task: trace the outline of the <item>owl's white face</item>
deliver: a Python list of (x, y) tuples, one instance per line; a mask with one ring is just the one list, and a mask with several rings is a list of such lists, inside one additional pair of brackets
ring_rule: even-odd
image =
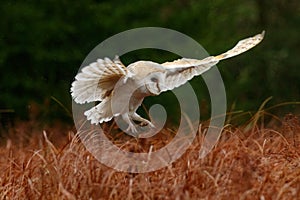
[(145, 86), (148, 91), (153, 95), (159, 95), (162, 91), (164, 87), (165, 77), (165, 73), (159, 72), (152, 72), (154, 73), (150, 73), (146, 78), (145, 76)]

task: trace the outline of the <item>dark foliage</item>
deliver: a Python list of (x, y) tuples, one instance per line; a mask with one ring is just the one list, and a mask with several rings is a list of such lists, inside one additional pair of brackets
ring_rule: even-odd
[[(300, 26), (300, 1), (293, 0), (288, 3), (281, 0), (268, 1), (262, 0), (237, 2), (232, 0), (197, 1), (193, 0), (159, 1), (141, 1), (133, 0), (120, 3), (119, 1), (68, 1), (47, 0), (42, 2), (34, 1), (18, 1), (2, 0), (0, 7), (1, 16), (0, 21), (1, 30), (0, 35), (0, 112), (1, 116), (7, 109), (12, 109), (17, 117), (25, 118), (36, 117), (40, 119), (68, 119), (68, 113), (54, 100), (55, 98), (71, 111), (70, 85), (85, 56), (97, 45), (107, 38), (122, 31), (134, 28), (148, 26), (158, 26), (174, 29), (192, 37), (205, 47), (212, 54), (217, 54), (229, 48), (240, 39), (266, 30), (266, 37), (262, 44), (250, 52), (219, 64), (219, 68), (223, 76), (227, 92), (229, 106), (235, 104), (237, 109), (249, 110), (256, 109), (263, 100), (270, 96), (274, 97), (272, 103), (299, 100), (300, 46), (299, 34)], [(123, 59), (130, 61), (141, 59), (147, 59), (161, 62), (174, 59), (174, 55), (139, 51), (134, 57), (129, 55)], [(205, 87), (199, 86), (201, 77), (191, 83), (201, 91), (205, 91)], [(209, 102), (208, 96), (199, 91), (200, 102)]]

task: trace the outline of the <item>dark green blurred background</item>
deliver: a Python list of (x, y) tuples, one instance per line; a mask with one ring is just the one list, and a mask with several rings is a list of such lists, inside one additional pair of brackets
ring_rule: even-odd
[[(135, 0), (125, 1), (108, 0), (102, 1), (94, 1), (46, 0), (41, 2), (37, 1), (14, 1), (2, 0), (0, 8), (0, 110), (2, 118), (9, 112), (17, 118), (25, 119), (54, 120), (72, 121), (66, 110), (71, 111), (70, 85), (86, 55), (97, 45), (110, 36), (129, 29), (148, 26), (164, 27), (179, 31), (191, 37), (200, 43), (210, 54), (215, 55), (229, 49), (239, 40), (266, 30), (265, 39), (258, 47), (240, 56), (221, 62), (218, 66), (224, 79), (228, 101), (228, 107), (235, 105), (235, 110), (256, 110), (266, 98), (273, 96), (270, 105), (288, 101), (300, 101), (300, 36), (300, 1), (294, 0), (289, 1), (277, 0), (247, 0), (242, 1), (230, 0), (186, 0), (164, 1), (160, 0), (144, 1)], [(162, 62), (174, 59), (174, 55), (167, 53), (163, 54), (152, 51), (139, 51), (124, 57), (125, 64), (141, 59), (152, 60)], [(200, 101), (201, 108), (205, 108), (210, 103), (208, 98), (204, 94)], [(192, 81), (193, 86), (197, 88), (202, 77)], [(297, 106), (290, 106), (286, 112), (297, 110)]]

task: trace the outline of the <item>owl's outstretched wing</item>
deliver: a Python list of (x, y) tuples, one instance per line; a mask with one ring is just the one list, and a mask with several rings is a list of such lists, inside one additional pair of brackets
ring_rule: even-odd
[(252, 48), (261, 42), (264, 36), (264, 30), (263, 32), (252, 37), (247, 38), (240, 41), (231, 49), (226, 52), (221, 54), (217, 56), (210, 56), (202, 60), (192, 59), (183, 58), (172, 62), (168, 62), (161, 64), (167, 71), (166, 75), (165, 84), (163, 91), (171, 90), (182, 85), (191, 79), (195, 76), (202, 74), (207, 71), (221, 60), (229, 58), (240, 54)]
[(117, 56), (113, 61), (108, 58), (100, 59), (83, 68), (81, 72), (76, 75), (75, 80), (72, 84), (71, 90), (71, 94), (75, 102), (80, 104), (92, 102), (97, 101), (101, 101), (108, 95), (109, 95), (112, 90), (119, 79), (124, 76), (130, 76), (130, 71), (129, 73), (127, 69), (121, 62)]

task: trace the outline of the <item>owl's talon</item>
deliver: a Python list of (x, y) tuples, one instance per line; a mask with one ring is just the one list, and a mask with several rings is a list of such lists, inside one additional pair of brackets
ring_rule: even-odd
[(139, 125), (142, 127), (147, 126), (149, 124), (146, 122), (141, 122)]
[(155, 128), (155, 125), (151, 122), (148, 123), (148, 124), (151, 128)]
[(149, 126), (151, 128), (155, 128), (154, 124), (147, 120), (146, 121), (142, 121), (140, 124), (140, 126), (144, 127), (145, 126)]
[(135, 134), (138, 132), (136, 128), (133, 124), (129, 124), (128, 129), (127, 127), (126, 132), (129, 132)]

